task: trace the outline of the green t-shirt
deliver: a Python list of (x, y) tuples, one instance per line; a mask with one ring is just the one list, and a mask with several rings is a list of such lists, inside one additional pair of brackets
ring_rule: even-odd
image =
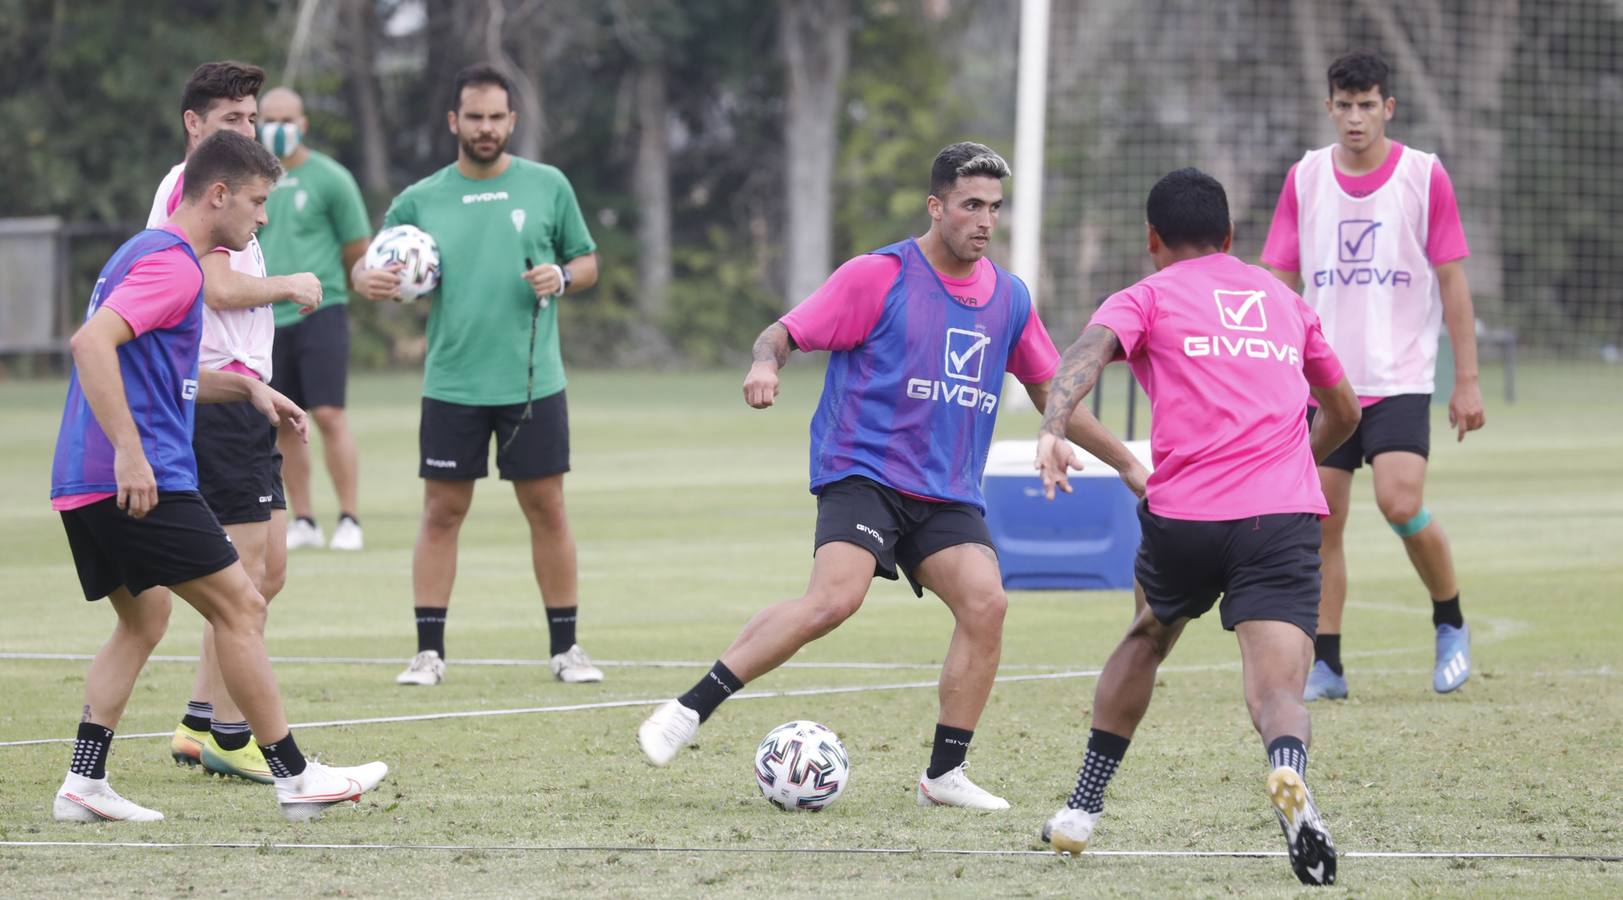
[[(454, 163), (412, 185), (395, 198), (384, 217), (384, 227), (411, 223), (434, 237), (439, 249), (442, 276), (428, 318), (424, 397), (466, 405), (505, 405), (525, 402), (532, 312), (538, 301), (523, 276), (526, 258), (534, 265), (564, 262), (596, 251), (569, 181), (558, 168), (511, 156), (507, 170), (492, 179), (472, 180), (461, 174)], [(557, 303), (541, 310), (536, 325), (533, 396), (540, 399), (566, 387), (557, 331)]]
[[(310, 272), (320, 279), (323, 289), (323, 307), (347, 302), (348, 273), (342, 263), (342, 245), (371, 235), (370, 221), (357, 182), (344, 167), (326, 155), (310, 150), (305, 161), (282, 177), (266, 202), (267, 223), (257, 234), (264, 253), (268, 276)], [(272, 305), (277, 328), (300, 322), (299, 306), (286, 300)]]

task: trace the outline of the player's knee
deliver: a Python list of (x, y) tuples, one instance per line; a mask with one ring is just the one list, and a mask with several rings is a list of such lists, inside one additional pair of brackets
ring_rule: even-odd
[(287, 570), (285, 564), (274, 566), (267, 566), (266, 571), (259, 583), (259, 590), (264, 600), (267, 604), (277, 596), (285, 586)]
[(1000, 586), (994, 586), (973, 593), (959, 604), (959, 618), (975, 625), (1000, 627), (1005, 617), (1008, 605), (1007, 596)]
[(259, 589), (249, 585), (247, 589), (219, 606), (213, 624), (217, 630), (222, 630), (238, 634), (249, 633), (263, 634), (268, 610), (268, 602)]
[(1423, 508), (1422, 499), (1418, 492), (1400, 491), (1393, 491), (1377, 496), (1377, 506), (1389, 524), (1396, 526), (1409, 522), (1417, 516)]
[(567, 527), (567, 516), (561, 496), (555, 497), (549, 497), (532, 500), (521, 504), (523, 512), (531, 526), (549, 533), (559, 531)]
[(426, 531), (442, 534), (453, 534), (458, 531), (468, 512), (467, 505), (431, 501), (425, 505), (422, 521), (422, 527)]
[(860, 608), (864, 599), (864, 592), (848, 589), (818, 590), (807, 594), (803, 601), (808, 611), (806, 630), (815, 637), (828, 633), (849, 618)]
[(312, 417), (323, 434), (330, 433), (345, 426), (345, 412), (343, 407), (329, 406), (314, 407), (310, 412)]
[(1393, 531), (1401, 537), (1406, 538), (1419, 533), (1431, 524), (1431, 514), (1417, 498), (1410, 502), (1397, 503), (1388, 508), (1383, 506), (1382, 512)]
[(131, 638), (139, 642), (149, 654), (158, 644), (166, 633), (169, 616), (167, 601), (164, 610), (145, 610), (143, 615), (135, 619), (120, 619), (120, 626)]

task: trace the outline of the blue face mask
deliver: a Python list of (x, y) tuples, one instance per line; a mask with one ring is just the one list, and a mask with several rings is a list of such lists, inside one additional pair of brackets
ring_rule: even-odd
[(285, 158), (291, 155), (301, 143), (302, 134), (297, 124), (289, 122), (267, 123), (260, 126), (260, 139), (263, 145), (279, 158)]

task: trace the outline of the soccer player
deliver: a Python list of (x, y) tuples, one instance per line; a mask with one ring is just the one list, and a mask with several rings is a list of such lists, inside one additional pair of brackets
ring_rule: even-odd
[[(599, 277), (595, 247), (568, 179), (555, 167), (515, 157), (505, 150), (517, 119), (509, 81), (491, 66), (477, 65), (458, 72), (451, 89), (448, 127), (459, 143), (458, 160), (406, 189), (390, 204), (383, 225), (413, 224), (437, 239), (443, 274), (429, 316), (420, 430), (421, 474), (425, 484), (424, 509), (413, 561), (413, 589), (419, 652), (395, 681), (404, 685), (438, 685), (445, 673), (445, 620), (456, 573), (459, 531), (471, 505), (476, 480), (485, 477), (493, 435), (499, 476), (510, 482), (530, 528), (532, 564), (548, 620), (552, 675), (565, 683), (599, 682), (604, 676), (576, 641), (577, 567), (575, 543), (565, 511), (563, 479), (570, 467), (565, 375), (560, 354), (555, 299), (590, 288)], [(363, 257), (351, 271), (356, 292), (374, 301), (399, 298), (399, 276), (391, 269), (365, 269)]]
[(1342, 360), (1365, 412), (1356, 433), (1318, 467), (1331, 515), (1324, 523), (1322, 596), (1314, 666), (1305, 690), (1306, 699), (1344, 699), (1349, 693), (1341, 657), (1343, 610), (1347, 593), (1347, 565), (1343, 540), (1354, 472), (1367, 460), (1372, 468), (1377, 507), (1402, 543), (1430, 598), (1435, 636), (1434, 691), (1448, 693), (1465, 683), (1471, 670), (1470, 642), (1448, 539), (1422, 499), (1430, 440), (1430, 415), (1440, 323), (1447, 322), (1456, 368), (1448, 415), (1459, 439), (1484, 425), (1472, 299), (1463, 266), (1468, 251), (1450, 179), (1437, 157), (1389, 139), (1385, 133), (1396, 107), (1387, 64), (1373, 51), (1354, 51), (1329, 67), (1326, 109), (1340, 136), (1336, 144), (1310, 151), (1288, 171), (1261, 258), (1286, 283), (1297, 287), (1323, 321), (1324, 333)]
[(207, 618), (224, 683), (258, 734), (283, 814), (299, 821), (375, 787), (388, 770), (381, 761), (346, 769), (304, 759), (289, 730), (263, 640), (266, 601), (247, 574), (229, 537), (199, 494), (191, 431), (196, 403), (245, 403), (271, 423), (285, 421), (302, 433), (305, 413), (255, 377), (200, 366), (200, 336), (204, 328), (204, 271), (198, 260), (220, 247), (243, 250), (264, 218), (264, 203), (280, 170), (275, 158), (250, 138), (224, 130), (193, 147), (182, 204), (159, 228), (142, 231), (117, 250), (101, 271), (84, 323), (70, 342), (74, 364), (52, 467), (52, 506), (60, 513), (86, 600), (110, 597), (118, 622), (86, 673), (86, 700), (68, 773), (54, 800), (54, 817), (66, 821), (154, 821), (164, 816), (120, 796), (109, 784), (105, 766), (112, 739), (142, 666), (166, 629), (170, 611), (169, 587)]
[[(199, 492), (230, 537), (248, 575), (268, 603), (286, 582), (285, 511), (275, 433), (250, 403), (239, 401), (207, 405), (197, 412), (193, 437)], [(264, 258), (256, 238), (250, 235), (244, 248), (212, 248), (199, 259), (206, 277), (200, 355), (202, 367), (268, 381), (272, 373), (273, 319), (269, 304), (280, 297), (292, 298), (301, 308), (312, 309), (322, 300), (321, 282), (311, 273), (265, 278)], [(170, 751), (178, 765), (203, 765), (207, 771), (269, 783), (273, 776), (250, 733), (247, 719), (223, 686), (210, 625), (205, 625), (200, 661), (190, 702), (172, 737)], [(233, 60), (200, 64), (185, 85), (181, 107), (188, 155), (202, 140), (223, 129), (256, 138), (257, 96), (265, 75), (260, 68)], [(182, 201), (187, 163), (183, 160), (170, 171), (155, 193), (147, 227), (159, 227)]]
[[(267, 92), (260, 103), (260, 139), (278, 156), (286, 172), (268, 201), (268, 222), (258, 235), (265, 252), (267, 271), (273, 275), (312, 271), (321, 281), (323, 305), (311, 314), (294, 302), (280, 301), (273, 305), (275, 327), (272, 386), (309, 411), (322, 437), (326, 467), (338, 499), (339, 516), (328, 547), (336, 550), (359, 551), (365, 542), (357, 516), (359, 456), (345, 411), (349, 335), (347, 273), (366, 251), (371, 228), (363, 198), (353, 176), (338, 162), (303, 143), (309, 127), (299, 94), (283, 86)], [(315, 520), (311, 492), (311, 457), (306, 443), (285, 426), (277, 433), (287, 497), (293, 508), (285, 539), (288, 549), (323, 546), (323, 532)]]
[(666, 766), (728, 696), (790, 659), (801, 647), (831, 631), (859, 609), (875, 576), (896, 580), (900, 569), (917, 595), (929, 587), (954, 615), (955, 626), (940, 678), (940, 711), (930, 760), (917, 785), (917, 803), (1000, 811), (1009, 803), (974, 784), (965, 773), (965, 755), (997, 673), (1006, 601), (985, 515), (980, 483), (1006, 371), (1023, 382), (1040, 410), (1059, 357), (1022, 282), (984, 256), (1003, 204), (1002, 180), (1011, 174), (1005, 161), (985, 145), (963, 141), (942, 149), (933, 162), (926, 205), (931, 222), (927, 232), (846, 261), (817, 291), (760, 334), (743, 388), (745, 401), (754, 409), (772, 406), (791, 351), (831, 350), (824, 390), (811, 425), (810, 487), (819, 507), (810, 584), (802, 597), (773, 604), (755, 615), (707, 674), (686, 693), (660, 706), (640, 727), (637, 740), (651, 763)]
[[(1335, 877), (1335, 848), (1304, 783), (1310, 722), (1301, 692), (1308, 673), (1318, 606), (1320, 519), (1328, 510), (1313, 467), (1352, 432), (1360, 415), (1356, 398), (1310, 307), (1275, 277), (1228, 254), (1232, 233), (1225, 191), (1215, 179), (1193, 168), (1162, 177), (1147, 196), (1148, 249), (1157, 272), (1106, 299), (1062, 359), (1041, 429), (1036, 460), (1047, 494), (1070, 489), (1066, 468), (1081, 468), (1062, 433), (1108, 362), (1124, 357), (1151, 399), (1153, 474), (1141, 482), (1141, 465), (1112, 434), (1091, 427), (1079, 443), (1133, 482), (1145, 484), (1139, 509), (1142, 538), (1135, 565), (1136, 614), (1127, 634), (1108, 659), (1095, 690), (1091, 735), (1074, 793), (1042, 830), (1059, 852), (1081, 853), (1103, 811), (1103, 794), (1149, 704), (1157, 670), (1189, 621), (1212, 609), (1221, 594), (1220, 623), (1237, 636), (1242, 659), (1245, 700), (1272, 767), (1266, 786), (1287, 840), (1292, 867), (1304, 884), (1329, 884)], [(1310, 392), (1323, 410), (1309, 432), (1301, 420)]]

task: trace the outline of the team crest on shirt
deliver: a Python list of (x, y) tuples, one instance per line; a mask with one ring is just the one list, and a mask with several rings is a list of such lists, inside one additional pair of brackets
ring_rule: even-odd
[(300, 188), (294, 195), (293, 200), (296, 211), (303, 211), (308, 201), (308, 192)]
[(513, 209), (510, 215), (512, 223), (516, 231), (522, 233), (523, 228), (526, 218), (526, 212), (522, 209)]

